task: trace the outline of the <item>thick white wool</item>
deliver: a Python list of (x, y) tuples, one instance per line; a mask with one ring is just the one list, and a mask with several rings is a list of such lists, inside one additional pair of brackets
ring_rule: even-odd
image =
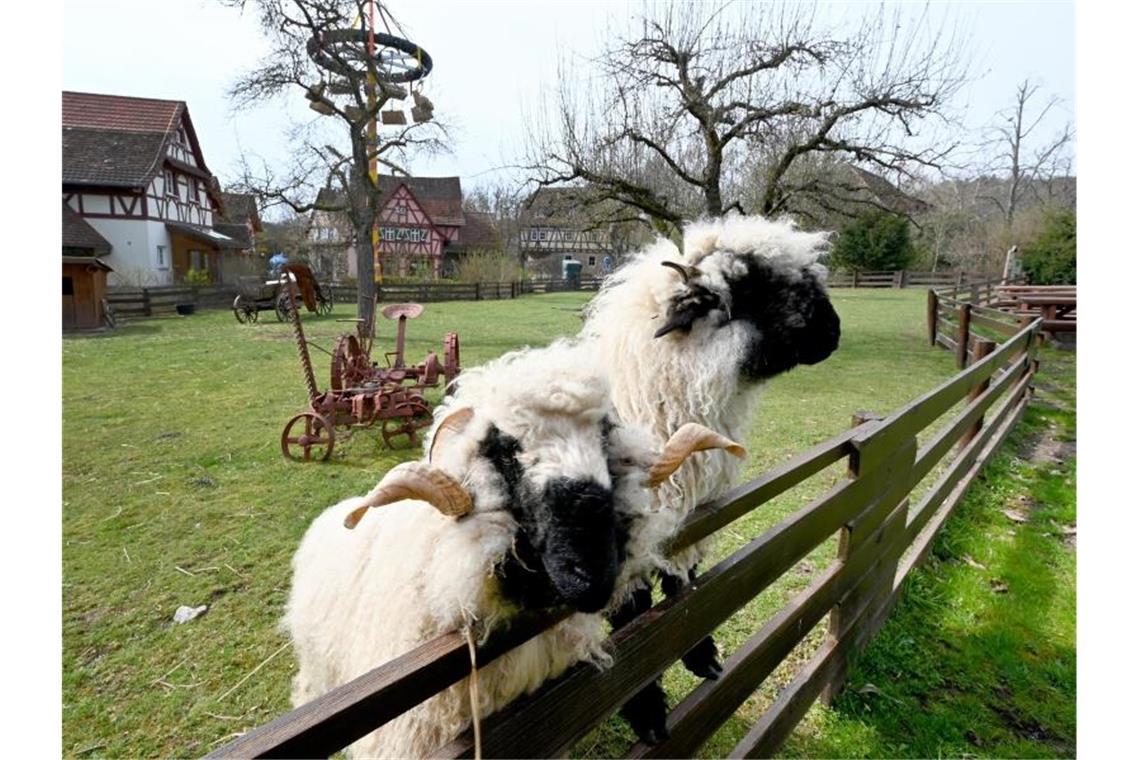
[[(406, 501), (369, 511), (353, 531), (342, 526), (345, 516), (362, 502), (351, 498), (324, 511), (309, 528), (293, 560), (294, 580), (282, 627), (292, 636), (299, 666), (292, 699), (301, 705), (436, 636), (472, 625), (486, 634), (517, 610), (498, 595), (492, 567), (510, 550), (516, 529), (489, 464), (474, 455), (491, 422), (523, 443), (528, 478), (588, 475), (610, 485), (606, 453), (601, 445), (599, 422), (611, 410), (608, 387), (588, 353), (564, 343), (544, 349), (511, 353), (481, 368), (464, 371), (456, 393), (437, 409), (435, 426), (454, 410), (470, 406), (476, 414), (463, 433), (449, 437), (433, 453), (432, 463), (460, 480), (474, 497), (474, 513), (461, 520), (448, 519), (424, 502)], [(489, 714), (583, 659), (606, 664), (604, 619), (600, 614), (576, 614), (480, 670), (480, 714)], [(609, 454), (619, 462), (614, 469), (615, 503), (636, 522), (628, 548), (631, 558), (618, 581), (620, 591), (655, 565), (655, 546), (675, 528), (673, 521), (654, 522), (648, 493), (638, 485), (655, 455), (652, 437), (643, 431), (619, 428), (610, 437)], [(354, 757), (421, 757), (454, 738), (471, 723), (466, 679), (355, 743), (349, 750)]]
[[(670, 240), (658, 239), (613, 273), (589, 307), (581, 339), (593, 347), (592, 352), (609, 379), (614, 407), (623, 422), (645, 426), (662, 445), (672, 431), (688, 421), (699, 422), (737, 441), (746, 441), (761, 383), (742, 382), (736, 372), (749, 338), (746, 327), (737, 321), (716, 328), (709, 319), (699, 320), (688, 333), (675, 332), (658, 339), (652, 336), (665, 319), (669, 300), (684, 289), (678, 273), (660, 264), (666, 260), (699, 267), (703, 283), (720, 293), (731, 309), (726, 276), (743, 265), (735, 254), (754, 256), (793, 274), (810, 266), (822, 277), (826, 274), (817, 261), (827, 245), (828, 234), (798, 231), (792, 221), (772, 221), (759, 217), (734, 216), (696, 222), (685, 228), (682, 252)], [(655, 494), (661, 509), (675, 512), (678, 523), (698, 505), (724, 493), (737, 479), (741, 461), (721, 450), (694, 455)], [(673, 558), (680, 566), (691, 564), (703, 553), (698, 546)]]

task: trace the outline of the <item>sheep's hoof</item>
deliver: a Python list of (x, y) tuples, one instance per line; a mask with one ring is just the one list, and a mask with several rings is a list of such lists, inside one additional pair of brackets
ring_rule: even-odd
[(723, 672), (723, 668), (718, 659), (718, 651), (715, 643), (711, 637), (706, 637), (682, 657), (682, 662), (691, 673), (699, 677), (714, 680), (718, 678)]
[(620, 712), (637, 736), (640, 741), (652, 745), (662, 744), (670, 735), (666, 726), (667, 702), (663, 689), (658, 682), (653, 682), (636, 694), (622, 707)]

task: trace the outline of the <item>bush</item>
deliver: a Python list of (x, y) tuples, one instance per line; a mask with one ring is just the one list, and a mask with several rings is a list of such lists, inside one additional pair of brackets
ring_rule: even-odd
[(1074, 211), (1066, 209), (1052, 211), (1047, 218), (1044, 230), (1036, 239), (1025, 247), (1022, 253), (1022, 267), (1032, 284), (1043, 285), (1076, 284), (1076, 219)]
[(508, 282), (521, 280), (525, 278), (524, 268), (520, 265), (517, 259), (503, 252), (487, 251), (474, 251), (459, 259), (456, 269), (456, 279), (464, 283), (487, 282)]
[(882, 211), (874, 211), (863, 214), (841, 229), (830, 253), (829, 264), (838, 268), (868, 270), (905, 270), (914, 260), (915, 250), (910, 238), (909, 222), (905, 217)]
[(193, 286), (205, 286), (210, 284), (211, 280), (209, 272), (204, 269), (196, 269), (192, 268), (186, 272), (184, 279), (185, 284)]

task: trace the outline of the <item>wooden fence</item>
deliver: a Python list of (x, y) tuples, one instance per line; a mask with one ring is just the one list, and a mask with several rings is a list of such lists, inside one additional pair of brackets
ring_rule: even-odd
[[(381, 303), (418, 302), (434, 302), (458, 300), (492, 300), (514, 298), (526, 294), (574, 291), (593, 291), (598, 289), (602, 280), (598, 278), (583, 278), (579, 280), (545, 280), (479, 283), (464, 283), (444, 281), (379, 285), (377, 289)], [(116, 317), (153, 316), (175, 312), (179, 304), (193, 304), (198, 308), (231, 308), (238, 291), (235, 285), (214, 285), (201, 287), (179, 286), (163, 286), (139, 288), (110, 288), (107, 293), (107, 299)], [(357, 296), (356, 285), (324, 285), (329, 289), (336, 303), (355, 303)]]
[[(1047, 334), (1076, 331), (1076, 288), (1067, 286), (1054, 287), (996, 283), (987, 281), (962, 288), (929, 289), (928, 294), (927, 316), (928, 336), (931, 345), (940, 345), (956, 354), (959, 368), (965, 367), (969, 356), (978, 349), (979, 338), (1002, 339), (1015, 333), (1037, 319), (1041, 319), (1040, 333), (1042, 338)], [(1067, 309), (1058, 314), (1059, 307)]]
[(868, 271), (848, 270), (837, 270), (829, 272), (827, 281), (830, 288), (893, 288), (947, 286), (963, 287), (986, 280), (986, 276), (961, 270), (932, 272), (928, 271), (884, 270)]
[[(628, 757), (689, 757), (729, 718), (819, 622), (828, 617), (828, 636), (730, 753), (732, 757), (768, 756), (778, 748), (818, 696), (829, 699), (842, 684), (849, 661), (877, 631), (898, 597), (907, 574), (930, 552), (934, 538), (972, 482), (1023, 413), (1030, 396), (1038, 320), (976, 354), (970, 367), (884, 418), (858, 414), (851, 429), (817, 445), (692, 513), (670, 545), (673, 550), (692, 545), (843, 459), (849, 474), (821, 495), (702, 574), (689, 590), (656, 606), (613, 635), (613, 666), (603, 671), (585, 663), (483, 720), (481, 750), (484, 757), (563, 757), (573, 745), (699, 641), (822, 544), (838, 534), (838, 557), (726, 659), (720, 679), (702, 682), (668, 714), (669, 739), (657, 746), (636, 744), (628, 749)], [(430, 641), (213, 752), (210, 757), (326, 757), (470, 674), (465, 638), (455, 632)], [(482, 666), (566, 616), (565, 609), (528, 615), (478, 648), (477, 659)], [(472, 757), (475, 748), (469, 731), (431, 756)]]

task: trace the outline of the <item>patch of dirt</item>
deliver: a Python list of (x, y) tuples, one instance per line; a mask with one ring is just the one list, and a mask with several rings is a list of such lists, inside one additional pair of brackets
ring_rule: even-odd
[(1042, 435), (1027, 452), (1027, 457), (1030, 461), (1040, 463), (1044, 462), (1063, 463), (1076, 457), (1076, 443), (1072, 441), (1060, 441), (1055, 439), (1050, 435)]

